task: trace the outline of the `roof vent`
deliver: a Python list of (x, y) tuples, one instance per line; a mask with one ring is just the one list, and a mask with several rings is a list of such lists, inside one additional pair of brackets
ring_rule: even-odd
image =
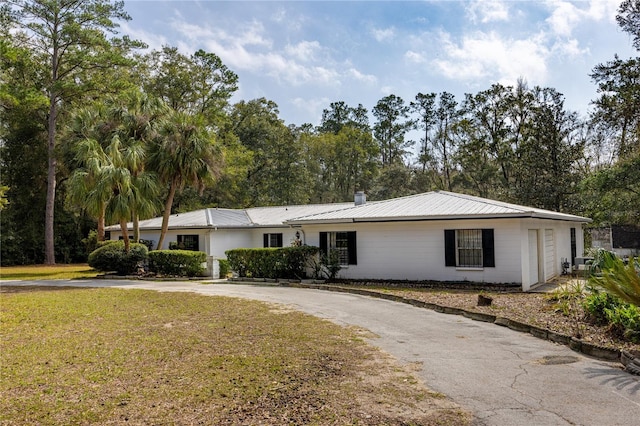
[(363, 205), (366, 203), (366, 193), (365, 195), (364, 191), (357, 191), (355, 194), (354, 198), (355, 204), (356, 206)]

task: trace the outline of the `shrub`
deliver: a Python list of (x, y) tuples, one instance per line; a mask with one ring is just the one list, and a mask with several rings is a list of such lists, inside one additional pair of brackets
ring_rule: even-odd
[(299, 279), (305, 277), (305, 269), (308, 263), (309, 258), (316, 255), (318, 251), (318, 247), (304, 246), (291, 246), (293, 247), (275, 248), (241, 249), (228, 250), (226, 254), (230, 269), (234, 271), (241, 277), (282, 278), (295, 278)]
[(605, 310), (608, 320), (614, 328), (614, 331), (622, 334), (625, 338), (634, 342), (640, 342), (640, 311), (637, 306), (630, 304), (624, 304), (611, 309), (607, 309)]
[(206, 253), (197, 251), (183, 250), (158, 250), (149, 252), (149, 269), (153, 272), (165, 275), (192, 276), (202, 275), (204, 271), (201, 263), (206, 262)]
[(638, 270), (640, 266), (637, 259), (632, 258), (626, 263), (612, 252), (600, 251), (599, 254), (598, 269), (602, 272), (598, 275), (594, 275), (590, 277), (590, 284), (594, 287), (599, 287), (621, 299), (622, 301), (636, 305), (640, 305), (640, 274)]
[(229, 261), (225, 259), (218, 259), (219, 267), (219, 276), (222, 278), (226, 278), (228, 275), (230, 271)]
[(126, 253), (123, 241), (115, 241), (103, 245), (92, 252), (88, 258), (88, 264), (93, 268), (100, 271), (107, 272), (115, 271), (121, 275), (129, 274), (135, 272), (139, 264), (148, 258), (148, 251), (145, 245), (137, 243), (130, 244), (130, 252)]
[(82, 239), (81, 241), (85, 247), (86, 254), (88, 255), (92, 252), (97, 248), (98, 248), (97, 231), (95, 230), (91, 230), (86, 238)]
[(596, 289), (592, 289), (592, 292), (585, 299), (583, 303), (583, 307), (590, 317), (598, 324), (606, 324), (609, 322), (607, 314), (607, 311), (615, 309), (621, 305), (621, 301), (616, 297), (606, 292)]
[(322, 257), (322, 265), (328, 279), (333, 281), (337, 276), (338, 272), (342, 269), (340, 262), (339, 254), (337, 250), (330, 250), (328, 258), (325, 254)]

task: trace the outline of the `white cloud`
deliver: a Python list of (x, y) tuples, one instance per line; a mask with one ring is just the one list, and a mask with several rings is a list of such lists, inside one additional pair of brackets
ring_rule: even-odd
[(378, 42), (382, 42), (390, 40), (394, 38), (395, 36), (395, 29), (392, 27), (388, 27), (390, 28), (380, 29), (372, 28), (371, 32), (373, 36)]
[(316, 59), (316, 55), (321, 49), (320, 45), (318, 41), (303, 41), (294, 45), (287, 45), (285, 48), (285, 52), (290, 56), (292, 56), (302, 61), (306, 61), (307, 62)]
[(394, 88), (390, 86), (382, 86), (379, 91), (385, 96), (392, 94), (394, 90)]
[(574, 39), (567, 40), (563, 40), (556, 43), (552, 48), (553, 52), (563, 56), (568, 56), (573, 58), (581, 56), (589, 53), (589, 48), (583, 48), (585, 49), (580, 48), (578, 40)]
[(354, 68), (351, 68), (347, 70), (347, 75), (348, 75), (359, 81), (361, 81), (368, 84), (373, 84), (377, 82), (377, 80), (376, 76), (369, 74), (364, 74)]
[(550, 1), (549, 5), (553, 10), (551, 16), (546, 21), (555, 35), (566, 37), (570, 36), (574, 28), (579, 22), (583, 20), (585, 15), (583, 11), (579, 9), (571, 3), (564, 1)]
[(507, 4), (502, 1), (497, 1), (478, 0), (471, 2), (467, 10), (469, 18), (472, 22), (477, 22), (486, 23), (500, 21), (507, 21), (509, 18), (509, 9)]
[(432, 61), (436, 69), (445, 76), (451, 79), (469, 80), (486, 78), (506, 84), (513, 84), (522, 76), (539, 84), (545, 82), (547, 78), (547, 62), (549, 55), (549, 51), (544, 45), (544, 41), (542, 35), (537, 35), (528, 39), (518, 40), (503, 38), (494, 32), (486, 33), (479, 32), (475, 34), (464, 36), (458, 45), (451, 38), (449, 34), (443, 33), (440, 41), (445, 58)]
[(421, 53), (410, 50), (409, 50), (405, 52), (404, 56), (407, 61), (413, 63), (424, 63), (427, 61)]
[(281, 8), (276, 10), (271, 14), (270, 18), (272, 21), (277, 23), (280, 28), (285, 28), (289, 31), (298, 31), (304, 28), (304, 24), (305, 18), (300, 16), (295, 18), (290, 15), (284, 8)]
[[(555, 35), (563, 37), (569, 37), (577, 26), (584, 22), (593, 21), (598, 22), (603, 20), (614, 22), (617, 9), (619, 5), (619, 0), (592, 0), (589, 2), (572, 3), (568, 1), (558, 0), (548, 0), (546, 4), (552, 11), (551, 15), (546, 21)], [(578, 7), (588, 4), (588, 7)]]
[(308, 112), (310, 116), (318, 117), (313, 122), (320, 122), (321, 117), (323, 109), (327, 108), (331, 101), (327, 97), (315, 98), (308, 98), (297, 97), (291, 100), (291, 102), (295, 107), (301, 110)]
[[(206, 50), (214, 52), (232, 69), (245, 70), (265, 74), (287, 84), (300, 85), (309, 83), (325, 85), (335, 83), (339, 76), (338, 72), (325, 66), (304, 65), (303, 63), (313, 62), (315, 55), (321, 48), (318, 42), (301, 42), (295, 45), (288, 45), (281, 51), (274, 49), (272, 40), (264, 36), (265, 30), (262, 24), (256, 21), (244, 26), (239, 26), (236, 32), (226, 32), (220, 29), (215, 30), (181, 21), (174, 21), (173, 28), (180, 32), (184, 38), (194, 45), (204, 45)], [(191, 52), (196, 49), (189, 49), (185, 43), (178, 46)]]

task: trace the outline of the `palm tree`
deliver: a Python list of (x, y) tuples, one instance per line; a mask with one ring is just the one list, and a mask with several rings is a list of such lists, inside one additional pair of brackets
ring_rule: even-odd
[(161, 99), (149, 96), (137, 90), (131, 90), (126, 92), (112, 103), (107, 111), (111, 120), (117, 123), (117, 127), (114, 132), (114, 138), (118, 138), (120, 146), (124, 148), (123, 164), (131, 172), (132, 182), (140, 196), (136, 200), (135, 204), (131, 206), (134, 237), (135, 242), (139, 240), (139, 219), (153, 216), (157, 211), (155, 200), (159, 192), (157, 181), (153, 175), (145, 172), (145, 161), (150, 141), (157, 137), (157, 128), (161, 118), (169, 112), (166, 105)]
[[(105, 111), (100, 104), (95, 106), (78, 110), (72, 117), (68, 128), (66, 137), (74, 142), (73, 147), (74, 154), (73, 161), (75, 169), (66, 184), (68, 189), (69, 199), (72, 203), (80, 205), (85, 209), (88, 214), (96, 218), (97, 222), (97, 241), (103, 241), (105, 237), (105, 214), (106, 204), (110, 196), (109, 192), (101, 194), (90, 191), (98, 184), (101, 168), (109, 162), (101, 146), (107, 144), (108, 134), (108, 127), (104, 117)], [(87, 196), (91, 192), (91, 197)]]
[(166, 113), (166, 107), (160, 100), (151, 98), (137, 91), (129, 91), (118, 97), (108, 98), (104, 103), (78, 112), (73, 119), (70, 133), (73, 139), (78, 139), (74, 146), (75, 161), (78, 165), (69, 182), (71, 199), (83, 205), (89, 213), (98, 218), (98, 230), (99, 240), (103, 240), (105, 218), (120, 222), (127, 251), (129, 243), (126, 226), (127, 222), (133, 217), (135, 242), (139, 240), (138, 217), (150, 217), (157, 212), (155, 200), (159, 193), (157, 177), (145, 170), (145, 162), (150, 140), (156, 136), (155, 128), (162, 115)]
[(157, 249), (161, 249), (165, 238), (174, 197), (177, 191), (181, 191), (185, 185), (197, 186), (202, 192), (207, 181), (215, 177), (218, 173), (220, 168), (219, 163), (220, 156), (218, 147), (214, 143), (214, 136), (205, 126), (201, 117), (176, 112), (164, 121), (160, 129), (159, 136), (152, 145), (148, 163), (149, 168), (157, 173), (162, 183), (168, 186), (168, 193), (164, 206), (161, 234), (158, 242)]

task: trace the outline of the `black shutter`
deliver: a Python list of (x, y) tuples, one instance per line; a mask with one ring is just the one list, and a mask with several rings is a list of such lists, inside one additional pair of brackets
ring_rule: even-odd
[(456, 267), (455, 237), (455, 230), (444, 230), (445, 244), (445, 266), (451, 266)]
[(319, 244), (320, 252), (321, 256), (327, 256), (328, 258), (328, 237), (327, 239), (328, 233), (326, 232), (320, 232), (319, 235)]
[(281, 233), (277, 233), (279, 234), (276, 234), (277, 245), (275, 246), (279, 247), (283, 247), (283, 234)]
[(265, 248), (269, 247), (269, 234), (265, 233), (264, 235), (263, 233), (263, 247)]
[(347, 237), (348, 257), (348, 264), (353, 265), (357, 265), (357, 253), (356, 234), (355, 230), (347, 233)]
[(570, 234), (571, 254), (571, 265), (574, 266), (575, 264), (575, 259), (577, 255), (576, 236), (576, 228), (570, 228)]
[(482, 238), (483, 260), (483, 267), (495, 267), (494, 233), (494, 229), (482, 229)]

